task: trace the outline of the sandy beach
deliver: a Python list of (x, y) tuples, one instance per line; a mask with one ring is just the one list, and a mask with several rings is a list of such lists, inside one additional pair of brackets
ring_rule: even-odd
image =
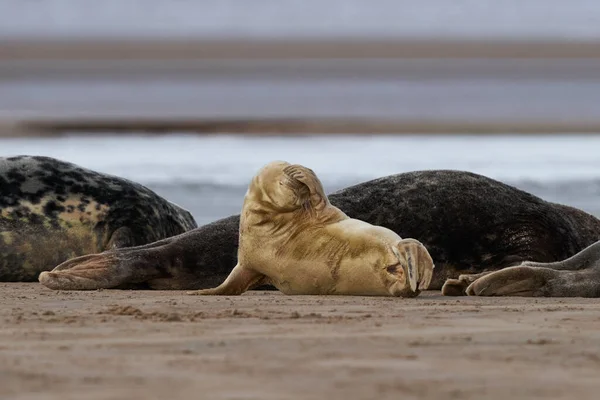
[[(178, 2), (160, 0), (42, 1), (3, 0), (0, 9), (0, 157), (25, 154), (50, 156), (139, 182), (192, 212), (199, 226), (238, 212), (252, 174), (268, 161), (282, 159), (309, 166), (320, 176), (328, 192), (386, 175), (425, 169), (460, 169), (489, 176), (551, 201), (570, 205), (600, 217), (600, 136), (600, 3), (591, 0), (563, 1), (342, 0), (289, 2), (275, 0)], [(600, 397), (600, 299), (450, 298), (431, 290), (412, 300), (402, 298), (287, 296), (275, 291), (253, 291), (237, 297), (198, 297), (175, 291), (128, 291), (56, 292), (35, 283), (0, 283), (0, 400), (243, 399), (443, 400), (596, 399)]]
[(290, 297), (274, 292), (252, 292), (239, 297), (194, 297), (181, 292), (135, 291), (53, 292), (36, 284), (0, 284), (0, 322), (0, 399), (118, 399), (127, 398), (304, 399), (389, 399), (502, 399), (506, 398), (595, 399), (600, 386), (597, 375), (600, 364), (600, 301), (585, 299), (447, 298), (430, 291), (415, 299), (348, 297)]

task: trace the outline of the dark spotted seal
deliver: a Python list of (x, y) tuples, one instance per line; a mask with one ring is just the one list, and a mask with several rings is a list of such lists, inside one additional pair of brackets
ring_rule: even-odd
[[(401, 237), (415, 238), (426, 246), (436, 266), (429, 289), (440, 289), (447, 278), (457, 278), (461, 275), (494, 271), (519, 264), (524, 261), (553, 262), (567, 258), (600, 239), (600, 220), (578, 209), (545, 201), (531, 194), (489, 178), (468, 172), (443, 170), (432, 170), (406, 173), (380, 178), (341, 190), (329, 196), (330, 202), (350, 217), (390, 229)], [(144, 246), (117, 250), (70, 260), (57, 267), (53, 272), (42, 274), (40, 282), (53, 289), (90, 289), (115, 287), (124, 283), (145, 282), (152, 288), (171, 289), (197, 289), (215, 287), (227, 277), (236, 263), (240, 216), (232, 216), (201, 227), (181, 235)], [(447, 294), (463, 294), (467, 285), (460, 282), (447, 286)]]
[(100, 252), (113, 248), (142, 245), (185, 232), (196, 227), (196, 223), (189, 212), (169, 202), (142, 185), (117, 177), (98, 173), (69, 163), (46, 157), (20, 156), (0, 159), (0, 281), (27, 281), (36, 280), (40, 272), (51, 269), (66, 260), (81, 255)]

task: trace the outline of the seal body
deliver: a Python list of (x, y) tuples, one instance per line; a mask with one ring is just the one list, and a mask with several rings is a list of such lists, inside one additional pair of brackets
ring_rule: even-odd
[(27, 281), (36, 280), (40, 272), (51, 269), (69, 258), (92, 253), (97, 253), (112, 248), (141, 245), (185, 232), (196, 227), (196, 223), (189, 212), (167, 201), (142, 185), (117, 177), (99, 173), (65, 162), (47, 157), (18, 156), (0, 159), (0, 281)]
[(567, 258), (600, 239), (600, 220), (576, 208), (545, 201), (536, 196), (488, 177), (468, 172), (448, 170), (432, 170), (406, 173), (378, 179), (341, 190), (329, 196), (331, 202), (352, 217), (391, 229), (401, 236), (416, 238), (425, 245), (433, 258), (436, 267), (430, 288), (440, 290), (446, 280), (464, 274), (478, 274), (520, 264), (525, 261), (552, 262)]
[[(339, 191), (328, 196), (330, 203), (350, 217), (389, 229), (402, 237), (414, 238), (425, 245), (435, 264), (430, 289), (440, 289), (447, 279), (456, 279), (462, 274), (476, 274), (503, 269), (528, 261), (547, 263), (564, 260), (600, 239), (600, 220), (578, 209), (545, 201), (533, 195), (493, 179), (469, 172), (446, 170), (430, 170), (398, 174), (362, 183)], [(239, 216), (233, 216), (212, 223), (178, 236), (149, 245), (130, 249), (122, 249), (68, 261), (53, 273), (48, 273), (42, 283), (56, 289), (92, 289), (102, 287), (113, 287), (124, 282), (142, 281), (157, 289), (195, 289), (215, 287), (229, 275), (237, 260)], [(77, 280), (77, 276), (85, 276), (87, 280)], [(460, 291), (462, 295), (467, 286), (462, 285)]]
[(191, 294), (238, 295), (258, 285), (267, 283), (273, 285), (285, 294), (329, 295), (333, 294), (414, 296), (428, 287), (433, 272), (433, 262), (424, 246), (416, 240), (403, 240), (393, 231), (351, 218), (330, 204), (319, 180), (312, 170), (300, 165), (292, 165), (286, 162), (272, 162), (264, 167), (253, 179), (244, 200), (240, 224), (240, 241), (238, 253), (238, 263), (224, 283), (216, 288), (197, 291)]

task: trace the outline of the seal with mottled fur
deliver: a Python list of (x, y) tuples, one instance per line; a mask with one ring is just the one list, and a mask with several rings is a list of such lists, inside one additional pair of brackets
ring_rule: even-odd
[(49, 270), (68, 259), (86, 254), (102, 252), (109, 249), (146, 244), (185, 232), (196, 227), (196, 223), (189, 212), (169, 202), (142, 185), (117, 177), (95, 172), (70, 163), (47, 157), (18, 156), (0, 159), (0, 281), (30, 281), (38, 279), (40, 272)]
[(433, 262), (425, 247), (416, 240), (408, 239), (403, 240), (391, 230), (348, 217), (339, 209), (331, 205), (318, 178), (313, 171), (303, 166), (280, 161), (266, 164), (252, 180), (245, 197), (241, 215), (238, 263), (226, 280), (218, 287), (189, 293), (201, 295), (238, 295), (257, 286), (271, 284), (285, 294), (340, 295), (373, 295), (414, 296), (428, 287), (432, 276)]
[[(533, 195), (490, 178), (469, 172), (445, 170), (431, 170), (404, 173), (373, 180), (344, 189), (329, 196), (330, 202), (350, 217), (390, 229), (400, 236), (414, 238), (424, 244), (436, 265), (429, 289), (441, 289), (446, 279), (456, 279), (462, 274), (476, 274), (517, 265), (525, 261), (552, 262), (564, 260), (600, 239), (600, 220), (578, 209), (545, 201)], [(198, 289), (215, 287), (225, 279), (236, 265), (240, 216), (232, 216), (201, 227), (181, 235), (136, 248), (121, 249), (70, 260), (57, 267), (53, 272), (43, 274), (41, 282), (53, 289), (91, 289), (115, 287), (126, 282), (145, 282), (149, 288), (166, 289)], [(468, 284), (461, 282), (447, 287), (446, 294), (465, 294)]]

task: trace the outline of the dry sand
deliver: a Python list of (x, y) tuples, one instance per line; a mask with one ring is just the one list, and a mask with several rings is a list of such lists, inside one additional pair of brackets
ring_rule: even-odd
[(596, 399), (600, 390), (600, 299), (445, 298), (432, 291), (414, 299), (347, 297), (288, 297), (275, 292), (252, 292), (239, 297), (208, 297), (186, 296), (183, 292), (137, 291), (53, 292), (36, 284), (0, 284), (0, 399), (180, 399), (502, 399), (511, 398)]

